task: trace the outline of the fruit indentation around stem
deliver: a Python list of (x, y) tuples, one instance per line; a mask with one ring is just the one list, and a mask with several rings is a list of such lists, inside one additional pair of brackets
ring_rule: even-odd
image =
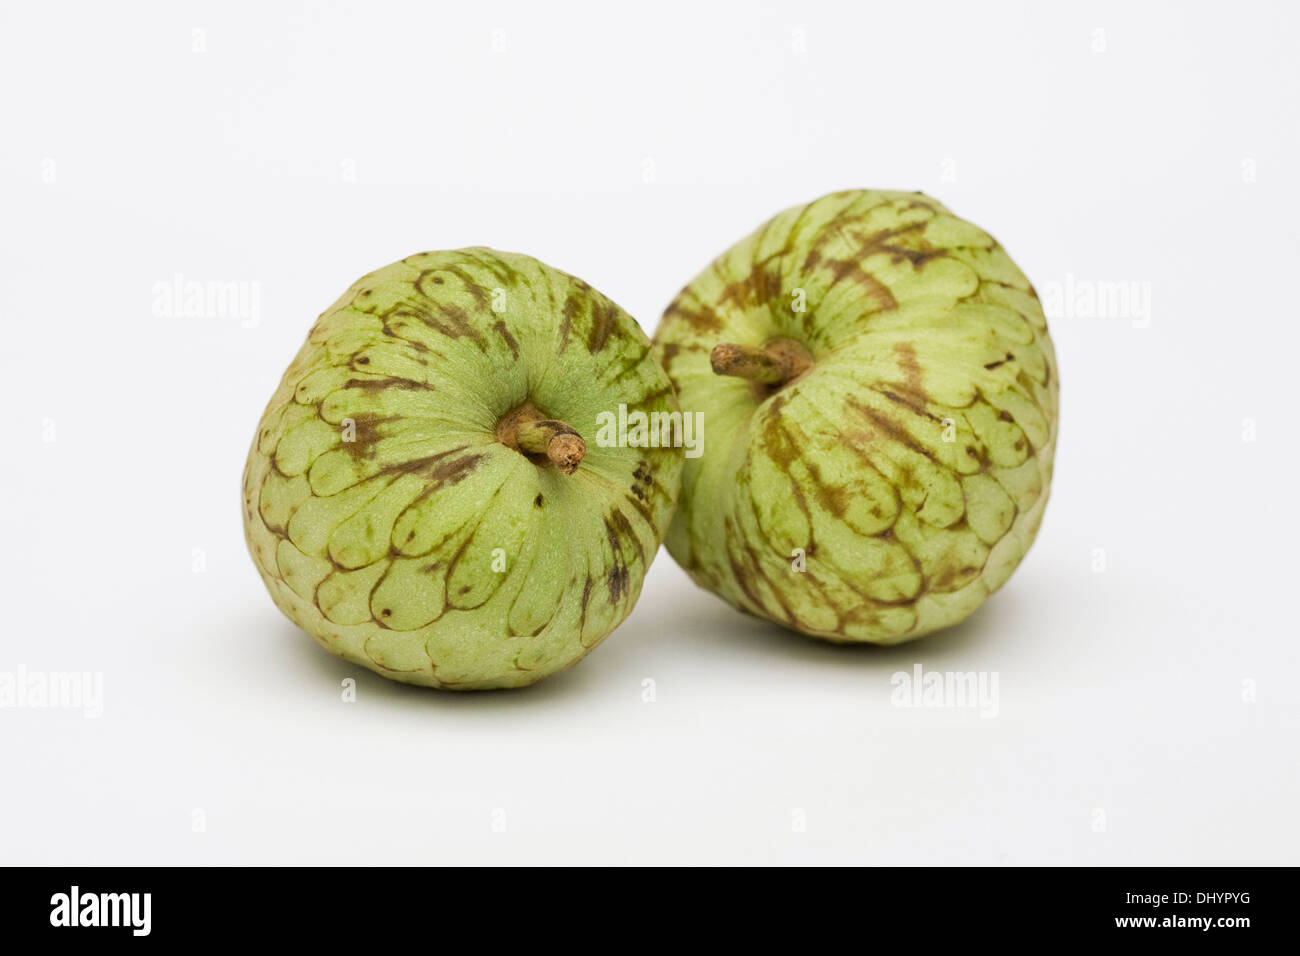
[(586, 445), (579, 433), (565, 422), (549, 418), (528, 401), (500, 418), (496, 430), (496, 437), (499, 442), (527, 456), (536, 464), (551, 463), (563, 474), (572, 476), (585, 456)]

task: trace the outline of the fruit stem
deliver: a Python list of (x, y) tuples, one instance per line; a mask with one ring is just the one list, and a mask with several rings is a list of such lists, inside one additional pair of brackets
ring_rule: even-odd
[(565, 422), (548, 418), (530, 403), (525, 403), (504, 417), (497, 426), (497, 438), (504, 444), (526, 454), (545, 455), (564, 475), (573, 475), (586, 454), (586, 445), (579, 433)]
[(795, 340), (779, 338), (768, 341), (762, 348), (732, 343), (722, 343), (714, 347), (710, 356), (710, 363), (715, 374), (737, 377), (772, 386), (783, 385), (800, 376), (813, 365), (813, 357), (807, 348)]

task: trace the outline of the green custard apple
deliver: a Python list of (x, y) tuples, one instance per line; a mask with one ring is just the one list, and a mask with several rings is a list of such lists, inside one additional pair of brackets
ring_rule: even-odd
[(249, 455), (243, 480), (244, 524), (251, 555), (277, 607), (329, 651), (398, 681), (456, 690), (525, 686), (577, 662), (629, 614), (672, 515), (683, 465), (680, 447), (640, 447), (615, 435), (601, 442), (598, 424), (620, 413), (677, 414), (677, 400), (645, 334), (623, 310), (584, 282), (526, 256), (478, 248), (417, 254), (360, 278), (317, 321), (266, 408)]
[(1036, 537), (1048, 496), (1058, 419), (1058, 382), (1054, 352), (1039, 299), (1028, 280), (993, 238), (921, 193), (847, 190), (783, 212), (719, 257), (676, 297), (655, 334), (656, 349), (687, 412), (703, 412), (709, 443), (703, 456), (686, 461), (679, 507), (665, 544), (695, 582), (749, 613), (832, 642), (900, 643), (961, 621), (1006, 581)]

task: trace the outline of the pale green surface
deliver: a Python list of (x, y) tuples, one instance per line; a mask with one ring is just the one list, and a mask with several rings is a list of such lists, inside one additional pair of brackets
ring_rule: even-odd
[[(277, 606), (330, 651), (400, 681), (459, 689), (523, 686), (574, 663), (605, 637), (631, 610), (671, 515), (681, 471), (681, 450), (598, 446), (596, 416), (624, 404), (647, 412), (678, 407), (646, 336), (627, 314), (584, 283), (525, 256), (469, 249), (415, 255), (361, 278), (318, 320), (266, 409), (243, 477), (245, 529), (252, 556)], [(569, 477), (495, 441), (497, 420), (526, 400), (575, 428), (587, 440), (587, 457)], [(345, 441), (348, 420), (354, 421), (355, 441)]]
[[(1048, 495), (1057, 426), (1058, 388), (1054, 354), (1041, 306), (1028, 280), (990, 236), (920, 193), (850, 191), (785, 211), (722, 255), (678, 296), (665, 314), (654, 340), (686, 412), (704, 411), (707, 439), (704, 457), (686, 461), (680, 505), (665, 543), (695, 581), (742, 609), (827, 640), (891, 643), (914, 638), (963, 619), (1008, 579), (1037, 533)], [(783, 336), (804, 343), (816, 361), (806, 376), (770, 394), (742, 380), (713, 374), (708, 353), (721, 341), (757, 346)], [(806, 552), (806, 571), (793, 571), (795, 548)]]

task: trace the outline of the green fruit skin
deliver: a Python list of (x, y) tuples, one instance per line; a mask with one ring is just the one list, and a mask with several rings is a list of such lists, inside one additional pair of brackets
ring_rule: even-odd
[[(1055, 356), (1041, 305), (1031, 284), (993, 238), (921, 193), (847, 190), (783, 212), (723, 254), (676, 297), (656, 330), (656, 348), (687, 412), (705, 413), (706, 454), (686, 461), (679, 507), (665, 544), (695, 582), (742, 610), (832, 642), (892, 643), (909, 640), (961, 621), (1005, 582), (1031, 546), (1046, 507), (1058, 426), (1058, 383)], [(775, 390), (711, 371), (709, 352), (722, 341), (760, 347), (773, 338), (793, 338), (811, 351), (815, 365), (803, 376)], [(807, 570), (796, 571), (798, 548)]]
[[(586, 283), (525, 256), (476, 248), (415, 255), (362, 277), (317, 321), (265, 410), (249, 455), (243, 481), (244, 523), (250, 553), (277, 607), (331, 652), (397, 681), (448, 689), (486, 689), (525, 686), (577, 662), (628, 615), (669, 522), (680, 483), (681, 448), (604, 447), (595, 440), (598, 413), (628, 410), (676, 412), (678, 403), (645, 335), (632, 318)], [(527, 401), (585, 437), (586, 457), (571, 476), (497, 441), (498, 419)]]

